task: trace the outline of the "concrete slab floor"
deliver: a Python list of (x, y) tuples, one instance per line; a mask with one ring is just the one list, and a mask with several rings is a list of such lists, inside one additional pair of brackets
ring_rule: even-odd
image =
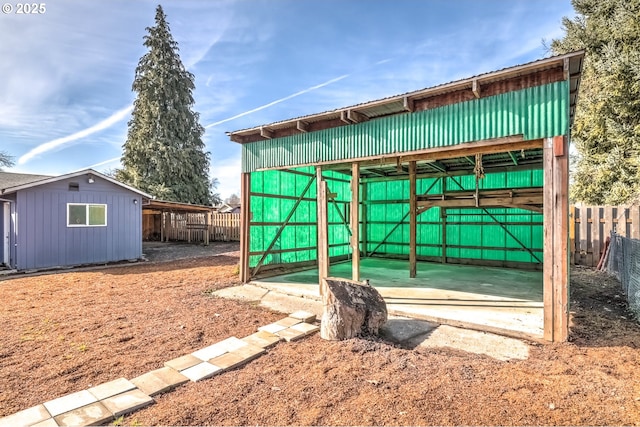
[[(423, 319), (440, 323), (504, 333), (520, 337), (542, 338), (543, 332), (543, 287), (542, 272), (490, 267), (418, 262), (417, 278), (409, 278), (408, 261), (377, 258), (366, 258), (361, 260), (361, 278), (369, 280), (371, 285), (377, 288), (385, 300), (390, 314)], [(251, 281), (254, 285), (285, 294), (312, 299), (319, 299), (318, 274), (316, 269)], [(329, 276), (351, 278), (351, 262), (344, 262), (331, 265)]]

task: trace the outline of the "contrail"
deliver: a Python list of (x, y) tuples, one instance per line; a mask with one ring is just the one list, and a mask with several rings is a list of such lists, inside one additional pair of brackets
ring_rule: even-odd
[(350, 76), (350, 74), (346, 74), (327, 81), (317, 85), (308, 88), (266, 104), (225, 119), (210, 124), (205, 126), (205, 128), (210, 128), (236, 119), (253, 113), (267, 108), (277, 104), (301, 95), (318, 89), (341, 80), (346, 78)]
[(117, 157), (110, 159), (91, 165), (77, 170), (94, 169), (97, 167), (105, 165), (113, 162), (120, 161), (121, 159), (121, 157)]
[(96, 124), (90, 127), (67, 136), (55, 139), (39, 145), (30, 150), (30, 151), (19, 158), (17, 162), (20, 166), (36, 156), (52, 150), (67, 143), (83, 138), (99, 131), (103, 130), (124, 119), (131, 113), (133, 106), (129, 106), (116, 112), (107, 118)]

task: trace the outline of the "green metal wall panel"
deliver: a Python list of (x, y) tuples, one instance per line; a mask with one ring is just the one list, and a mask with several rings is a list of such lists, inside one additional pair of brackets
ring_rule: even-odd
[[(315, 260), (317, 256), (317, 205), (316, 200), (317, 184), (314, 180), (307, 192), (294, 210), (296, 199), (300, 197), (315, 173), (312, 167), (293, 169), (308, 175), (295, 174), (283, 171), (270, 170), (251, 173), (251, 190), (250, 201), (252, 217), (250, 223), (250, 236), (249, 251), (254, 254), (249, 257), (249, 267), (255, 267), (266, 251), (287, 217), (292, 213), (290, 221), (282, 230), (280, 235), (273, 245), (271, 253), (266, 256), (263, 265), (289, 263)], [(330, 257), (348, 254), (350, 250), (348, 243), (350, 235), (343, 219), (348, 217), (347, 204), (342, 202), (350, 201), (350, 188), (348, 182), (329, 180), (328, 185), (330, 192), (338, 194), (334, 202), (329, 203), (328, 208)], [(343, 178), (344, 177), (334, 172), (324, 172), (323, 177)]]
[(523, 134), (525, 139), (534, 139), (568, 134), (568, 84), (566, 80), (554, 83), (414, 113), (400, 114), (356, 124), (268, 140), (242, 144), (242, 167), (244, 172), (251, 172), (256, 170), (343, 160), (461, 144), (467, 142)]
[[(448, 208), (447, 213), (446, 240), (447, 258), (457, 258), (535, 263), (542, 259), (542, 245), (543, 241), (542, 214), (520, 209), (458, 209)], [(392, 182), (373, 182), (366, 184), (370, 203), (366, 205), (369, 221), (367, 225), (368, 242), (367, 253), (374, 251), (378, 254), (408, 255), (409, 230), (408, 203), (400, 203), (394, 199), (408, 199), (408, 180)], [(442, 257), (443, 227), (440, 208), (432, 208), (417, 217), (417, 252), (419, 256)], [(491, 189), (541, 186), (543, 177), (542, 170), (523, 171), (487, 174), (479, 183), (480, 188)], [(446, 177), (446, 189), (453, 190), (475, 190), (475, 176)], [(442, 179), (432, 186), (434, 178), (417, 180), (418, 195), (430, 188), (429, 194), (439, 194), (442, 190)]]

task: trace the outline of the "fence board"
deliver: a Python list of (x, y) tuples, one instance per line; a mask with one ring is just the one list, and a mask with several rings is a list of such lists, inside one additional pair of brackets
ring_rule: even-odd
[(575, 237), (571, 243), (572, 258), (574, 263), (594, 267), (598, 264), (606, 239), (614, 229), (621, 236), (640, 239), (640, 206), (575, 206), (569, 210), (574, 213), (570, 220), (574, 222)]
[(159, 232), (155, 233), (160, 235), (162, 241), (184, 241), (192, 243), (202, 243), (207, 244), (211, 241), (240, 241), (240, 213), (181, 213), (165, 212), (162, 219), (159, 223), (164, 225)]

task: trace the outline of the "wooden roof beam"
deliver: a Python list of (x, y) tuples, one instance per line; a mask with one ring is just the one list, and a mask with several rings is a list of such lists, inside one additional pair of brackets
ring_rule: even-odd
[(301, 132), (305, 133), (309, 132), (309, 123), (301, 120), (298, 120), (296, 123), (296, 129)]
[(267, 139), (271, 139), (274, 137), (274, 133), (272, 130), (268, 129), (265, 127), (260, 127), (260, 136)]
[(509, 151), (508, 153), (512, 160), (515, 166), (518, 166), (518, 162), (517, 158), (512, 151)]
[(472, 82), (472, 91), (476, 98), (480, 98), (481, 96), (481, 92), (480, 85), (477, 79), (474, 79)]
[(433, 161), (427, 161), (427, 165), (439, 171), (440, 172), (445, 173), (447, 172), (447, 168), (442, 162), (435, 160)]
[(413, 99), (407, 96), (406, 95), (403, 99), (403, 106), (406, 111), (410, 112), (414, 112), (415, 110), (415, 103)]
[(354, 110), (348, 110), (347, 115), (348, 119), (352, 121), (354, 123), (359, 123), (364, 122), (369, 120), (369, 117), (364, 114)]

